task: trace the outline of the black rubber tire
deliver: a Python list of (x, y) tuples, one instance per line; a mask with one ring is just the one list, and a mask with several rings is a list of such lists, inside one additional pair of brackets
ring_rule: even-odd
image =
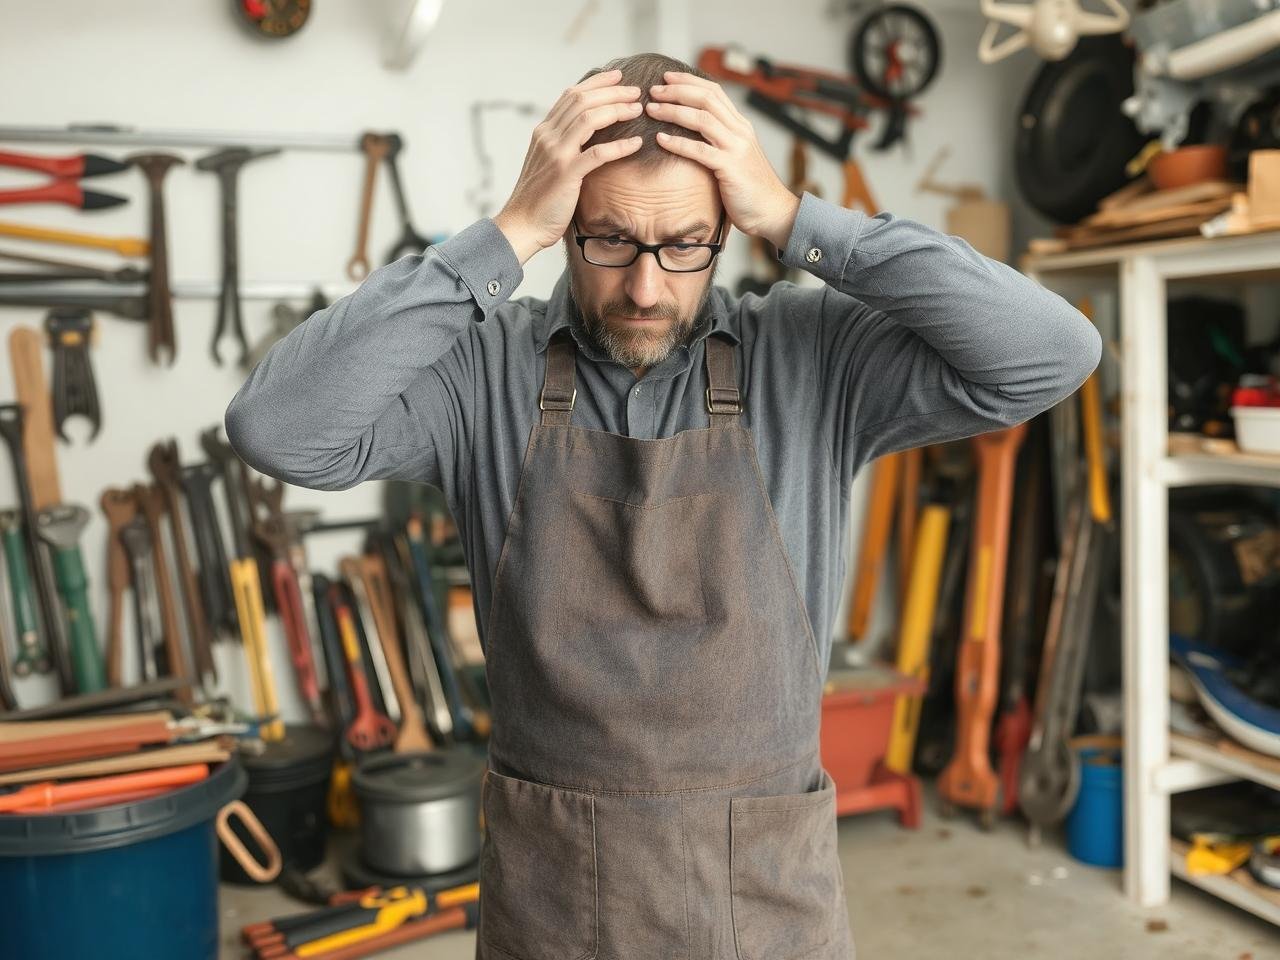
[(1119, 106), (1132, 92), (1133, 52), (1116, 36), (1082, 38), (1073, 52), (1065, 60), (1045, 64), (1033, 80), (1017, 116), (1015, 138), (1015, 168), (1019, 188), (1029, 204), (1049, 218), (1072, 224), (1095, 210), (1098, 202), (1129, 180), (1124, 166), (1138, 151), (1145, 140)]

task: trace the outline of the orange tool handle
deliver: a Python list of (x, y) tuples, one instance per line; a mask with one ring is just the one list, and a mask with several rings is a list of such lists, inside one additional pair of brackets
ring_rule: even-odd
[(156, 770), (98, 778), (73, 783), (59, 784), (48, 782), (25, 787), (11, 794), (0, 796), (0, 812), (51, 806), (58, 803), (82, 799), (105, 799), (114, 795), (161, 787), (179, 787), (200, 781), (208, 777), (208, 765), (201, 763)]

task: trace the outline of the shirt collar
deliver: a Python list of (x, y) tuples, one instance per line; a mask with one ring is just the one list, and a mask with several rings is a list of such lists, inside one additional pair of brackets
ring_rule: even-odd
[[(580, 348), (591, 350), (592, 345), (586, 341), (585, 334), (581, 327), (580, 316), (569, 292), (569, 273), (566, 267), (558, 280), (547, 303), (545, 312), (540, 316), (535, 315), (535, 348), (538, 353), (544, 352), (551, 338), (559, 331), (567, 327), (578, 342)], [(729, 326), (725, 291), (714, 284), (697, 322), (690, 345), (703, 339), (712, 332), (722, 333), (728, 336), (734, 344), (740, 343), (740, 335)]]

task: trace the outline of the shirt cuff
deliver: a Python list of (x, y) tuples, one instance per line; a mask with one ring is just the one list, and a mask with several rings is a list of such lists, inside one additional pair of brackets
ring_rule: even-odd
[(831, 285), (839, 287), (868, 216), (861, 211), (843, 207), (822, 199), (808, 192), (803, 192), (792, 230), (785, 249), (780, 251), (779, 258), (786, 267), (803, 269)]
[(487, 318), (492, 311), (511, 296), (523, 280), (523, 269), (508, 239), (491, 218), (484, 218), (430, 248), (453, 268)]

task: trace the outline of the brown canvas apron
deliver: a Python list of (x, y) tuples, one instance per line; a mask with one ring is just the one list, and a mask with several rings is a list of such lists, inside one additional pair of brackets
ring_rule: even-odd
[(733, 345), (713, 334), (706, 339), (709, 426), (662, 439), (638, 439), (570, 425), (577, 347), (567, 336), (549, 345), (539, 424), (533, 426), (496, 576), (485, 648), (494, 720), (482, 796), (485, 819), (477, 956), (486, 960), (849, 960), (853, 955), (836, 842), (834, 787), (818, 756), (821, 678), (814, 637), (767, 497), (750, 432), (741, 425)]

